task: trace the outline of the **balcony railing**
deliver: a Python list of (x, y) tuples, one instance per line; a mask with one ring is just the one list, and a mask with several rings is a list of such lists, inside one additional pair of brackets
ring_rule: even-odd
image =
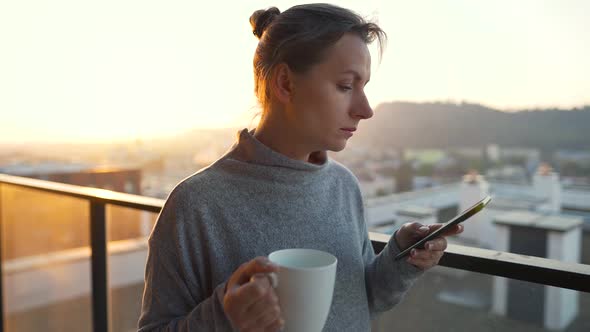
[[(157, 213), (161, 210), (165, 200), (96, 189), (0, 174), (0, 190), (2, 185), (8, 185), (82, 199), (89, 202), (91, 258), (91, 275), (92, 321), (93, 331), (109, 331), (109, 312), (110, 304), (108, 283), (106, 210), (107, 205), (119, 206)], [(590, 293), (590, 266), (534, 257), (456, 245), (449, 245), (440, 263), (441, 266), (495, 276), (503, 277)], [(387, 234), (369, 233), (375, 252), (381, 252), (389, 238)], [(4, 301), (0, 299), (0, 331), (4, 331)], [(2, 201), (0, 197), (0, 267), (2, 254)], [(3, 285), (0, 289), (0, 298), (3, 299)], [(2, 273), (0, 273), (0, 285), (2, 285)]]

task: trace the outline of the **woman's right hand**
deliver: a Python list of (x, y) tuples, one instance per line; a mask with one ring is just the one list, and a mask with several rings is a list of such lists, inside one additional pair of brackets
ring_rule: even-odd
[(226, 314), (234, 327), (243, 332), (255, 331), (274, 332), (283, 328), (284, 324), (281, 314), (277, 295), (269, 279), (268, 274), (272, 272), (278, 272), (278, 266), (274, 265), (265, 257), (257, 257), (252, 260), (241, 265), (232, 275), (227, 282), (226, 289), (223, 301), (223, 306)]

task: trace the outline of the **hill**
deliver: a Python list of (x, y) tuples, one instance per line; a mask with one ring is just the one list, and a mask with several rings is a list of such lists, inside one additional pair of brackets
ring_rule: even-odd
[(526, 110), (514, 112), (505, 112), (476, 104), (424, 103), (393, 102), (381, 104), (376, 108), (374, 118), (361, 122), (354, 142), (374, 145), (401, 148), (481, 147), (491, 143), (507, 147), (532, 147), (544, 149), (590, 149), (590, 106), (569, 110), (552, 109), (538, 110)]

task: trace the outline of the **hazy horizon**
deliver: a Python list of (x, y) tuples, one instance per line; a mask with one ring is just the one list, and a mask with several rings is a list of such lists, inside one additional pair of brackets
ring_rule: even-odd
[[(71, 0), (60, 0), (50, 3), (9, 2), (0, 6), (0, 40), (4, 48), (0, 68), (0, 81), (2, 120), (0, 143), (37, 142), (104, 142), (173, 135), (197, 128), (236, 128), (250, 125), (256, 110), (252, 78), (252, 56), (258, 41), (251, 34), (248, 18), (254, 10), (274, 5), (283, 11), (297, 2), (291, 1), (214, 2), (204, 6), (191, 1), (151, 4), (136, 1), (122, 2), (81, 3)], [(372, 106), (391, 101), (477, 103), (497, 110), (510, 111), (523, 109), (556, 108), (566, 109), (590, 105), (590, 23), (584, 15), (590, 11), (590, 2), (580, 1), (444, 1), (427, 0), (410, 2), (369, 0), (365, 1), (331, 1), (367, 16), (376, 18), (390, 38), (380, 65), (374, 51), (371, 83), (366, 87)]]
[[(22, 144), (63, 145), (74, 144), (93, 144), (100, 145), (105, 144), (109, 145), (114, 144), (126, 144), (138, 140), (144, 141), (173, 139), (178, 136), (199, 130), (207, 131), (208, 130), (225, 130), (246, 128), (250, 128), (256, 125), (258, 119), (253, 121), (249, 121), (239, 124), (214, 127), (210, 126), (206, 127), (193, 126), (166, 133), (156, 133), (152, 135), (121, 137), (99, 138), (82, 138), (74, 139), (73, 143), (71, 138), (65, 138), (62, 140), (56, 139), (46, 140), (48, 139), (35, 138), (16, 141), (4, 140), (0, 139), (0, 145), (11, 146)], [(497, 109), (485, 104), (469, 101), (440, 100), (424, 101), (415, 101), (393, 100), (391, 101), (384, 101), (372, 107), (377, 108), (382, 104), (401, 103), (428, 104), (436, 104), (459, 105), (463, 104), (476, 105), (491, 109), (495, 111), (510, 113), (537, 111), (541, 112), (549, 110), (556, 110), (566, 112), (590, 107), (590, 103), (569, 108), (563, 108), (552, 106), (537, 108), (507, 109), (509, 110)]]
[[(116, 138), (71, 140), (51, 140), (37, 141), (33, 140), (21, 142), (0, 141), (0, 146), (7, 146), (40, 145), (44, 146), (93, 145), (97, 146), (123, 144), (127, 145), (132, 144), (137, 141), (144, 143), (169, 140), (175, 140), (184, 135), (193, 134), (201, 129), (204, 133), (213, 131), (234, 130), (238, 131), (245, 127), (252, 128), (256, 126), (257, 120), (251, 123), (232, 126), (208, 127), (189, 127), (175, 132), (149, 136)], [(380, 103), (376, 108), (377, 111), (382, 111), (380, 106), (388, 104), (406, 104), (429, 105), (437, 104), (451, 106), (472, 106), (474, 105), (500, 112), (504, 112), (514, 114), (521, 112), (544, 112), (550, 110), (565, 112), (576, 110), (582, 110), (586, 112), (590, 112), (590, 104), (568, 109), (551, 107), (539, 109), (531, 109), (505, 110), (495, 109), (483, 104), (466, 101), (444, 101), (426, 101), (422, 102), (400, 101), (392, 101)], [(366, 121), (372, 121), (372, 119)]]

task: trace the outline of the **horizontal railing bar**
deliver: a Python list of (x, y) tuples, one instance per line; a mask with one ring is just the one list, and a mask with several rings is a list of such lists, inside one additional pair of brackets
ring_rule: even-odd
[[(571, 263), (539, 257), (529, 256), (459, 245), (449, 244), (439, 264), (441, 266), (502, 277), (570, 289), (585, 292), (590, 292), (590, 265)], [(385, 247), (390, 235), (370, 232), (369, 235), (373, 245), (375, 252), (380, 252)]]
[(0, 183), (12, 185), (66, 196), (84, 199), (93, 202), (132, 208), (150, 212), (159, 213), (165, 201), (160, 199), (137, 195), (130, 194), (95, 188), (85, 187), (48, 181), (21, 177), (2, 174), (0, 174)]
[(590, 265), (564, 262), (552, 259), (515, 254), (507, 252), (502, 252), (469, 247), (449, 245), (442, 259), (440, 265), (452, 268), (461, 267), (462, 269), (480, 273), (505, 277), (530, 282), (575, 290), (590, 293)]
[[(449, 244), (445, 254), (441, 260), (440, 265), (452, 268), (543, 284), (586, 292), (590, 292), (590, 265), (569, 263), (543, 258), (528, 256), (464, 246)], [(164, 204), (164, 200), (136, 195), (114, 192), (106, 190), (90, 188), (39, 180), (0, 174), (0, 183), (4, 183), (68, 196), (86, 199), (92, 202), (102, 202), (106, 204), (129, 207), (150, 212), (158, 213)], [(371, 232), (369, 235), (376, 252), (380, 252), (389, 240), (389, 235)]]
[(561, 206), (562, 211), (566, 211), (581, 212), (590, 212), (590, 209), (578, 206), (562, 204), (562, 208)]

